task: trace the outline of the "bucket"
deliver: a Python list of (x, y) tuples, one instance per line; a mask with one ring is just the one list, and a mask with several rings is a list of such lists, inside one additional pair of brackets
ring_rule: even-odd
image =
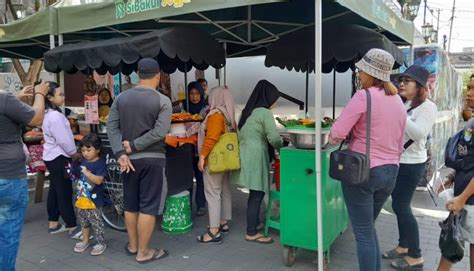
[(274, 174), (276, 190), (279, 192), (280, 190), (280, 160), (278, 159), (276, 159), (274, 163)]
[(168, 234), (184, 234), (190, 232), (192, 228), (191, 212), (190, 195), (189, 191), (182, 191), (184, 192), (167, 197), (165, 205), (165, 210), (163, 215), (163, 219), (161, 227), (163, 231)]

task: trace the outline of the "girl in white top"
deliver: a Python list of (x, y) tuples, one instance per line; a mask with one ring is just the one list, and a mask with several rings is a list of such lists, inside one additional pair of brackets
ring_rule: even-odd
[(428, 94), (426, 87), (429, 74), (425, 68), (417, 65), (412, 65), (399, 78), (399, 94), (405, 101), (405, 106), (407, 110), (407, 119), (404, 140), (404, 151), (401, 156), (399, 171), (396, 184), (392, 194), (392, 206), (397, 218), (399, 234), (399, 242), (397, 247), (383, 254), (382, 257), (386, 259), (395, 259), (390, 265), (397, 270), (422, 270), (424, 261), (422, 257), (419, 241), (419, 232), (417, 222), (411, 210), (411, 200), (418, 184), (424, 173), (427, 157), (426, 141), (436, 120), (437, 108), (435, 104), (427, 98)]

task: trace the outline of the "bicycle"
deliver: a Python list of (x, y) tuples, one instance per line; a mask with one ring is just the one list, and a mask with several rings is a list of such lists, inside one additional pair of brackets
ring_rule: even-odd
[(108, 178), (105, 178), (104, 183), (104, 192), (106, 200), (105, 199), (106, 203), (104, 204), (102, 217), (108, 226), (115, 230), (120, 231), (126, 231), (126, 227), (124, 215), (123, 190), (122, 175), (120, 170), (120, 166), (116, 163), (111, 163), (107, 165), (107, 170)]

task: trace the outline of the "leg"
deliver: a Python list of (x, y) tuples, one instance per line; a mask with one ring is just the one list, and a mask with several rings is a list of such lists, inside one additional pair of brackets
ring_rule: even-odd
[(222, 178), (223, 174), (209, 174), (206, 168), (204, 175), (204, 182), (205, 194), (208, 205), (209, 219), (209, 223), (211, 230), (215, 230), (217, 232), (220, 226), (222, 198), (221, 199), (222, 191)]
[(349, 216), (355, 237), (357, 246), (357, 252), (359, 265), (359, 269), (365, 271), (379, 271), (376, 269), (377, 259), (376, 250), (375, 229), (373, 217), (374, 210), (373, 195), (372, 189), (368, 188), (370, 184), (366, 184), (364, 187), (347, 185), (343, 183), (342, 186), (343, 195), (346, 203)]
[(421, 251), (419, 243), (419, 231), (417, 222), (412, 212), (411, 203), (414, 193), (424, 171), (424, 164), (401, 164), (397, 179), (397, 184), (392, 194), (393, 200), (392, 206), (394, 211), (397, 216), (398, 228), (399, 228), (400, 240), (399, 247), (408, 248), (408, 255), (410, 258), (417, 259), (421, 258)]
[(94, 210), (91, 213), (91, 227), (94, 233), (95, 238), (98, 245), (99, 244), (104, 245), (105, 243), (105, 227), (104, 222), (102, 216), (102, 210), (103, 209), (99, 208)]
[(221, 223), (219, 224), (223, 224), (227, 222), (232, 219), (232, 198), (231, 193), (230, 182), (229, 177), (230, 177), (229, 173), (224, 173), (222, 177), (222, 181), (221, 200), (221, 216), (220, 214)]
[(139, 186), (138, 184), (140, 175), (141, 167), (141, 163), (133, 161), (133, 163), (136, 171), (125, 174), (123, 181), (123, 189), (124, 214), (128, 237), (128, 250), (133, 253), (137, 252), (138, 248), (138, 233), (137, 226), (138, 222), (139, 202)]
[(90, 222), (89, 216), (88, 214), (89, 210), (78, 209), (77, 212), (77, 217), (80, 227), (81, 225), (82, 238), (83, 236), (82, 241), (84, 243), (89, 243), (90, 239), (90, 227), (89, 220)]
[[(444, 258), (442, 257), (439, 264), (437, 271), (450, 271), (453, 265), (453, 264)], [(470, 266), (472, 267), (472, 265)], [(472, 268), (470, 269), (472, 270)], [(471, 262), (472, 264), (472, 261)]]
[(0, 270), (14, 270), (21, 236), (21, 232), (24, 221), (25, 213), (28, 202), (28, 183), (27, 179), (9, 180), (0, 179)]
[(53, 228), (57, 226), (59, 219), (60, 214), (59, 213), (58, 203), (57, 196), (56, 188), (57, 184), (56, 183), (60, 181), (60, 176), (57, 176), (57, 170), (53, 169), (54, 165), (53, 161), (49, 162), (45, 162), (46, 165), (50, 174), (49, 175), (50, 184), (49, 186), (47, 200), (47, 209), (49, 225), (49, 228)]
[(128, 244), (128, 249), (132, 252), (136, 252), (138, 249), (138, 212), (131, 212), (125, 211), (125, 221), (127, 230), (128, 238), (129, 246)]
[(257, 228), (259, 223), (259, 216), (261, 203), (263, 199), (265, 192), (261, 191), (250, 190), (248, 201), (247, 210), (247, 235), (249, 236), (253, 236), (257, 234), (258, 232)]
[(138, 253), (136, 259), (138, 261), (142, 261), (151, 258), (155, 250), (150, 249), (149, 244), (155, 225), (156, 219), (156, 215), (149, 215), (141, 213), (138, 216), (138, 223), (137, 227), (138, 233)]
[(198, 161), (199, 161), (198, 157), (194, 157), (193, 164), (194, 176), (196, 180), (195, 201), (198, 211), (200, 208), (204, 208), (206, 203), (206, 199), (204, 193), (203, 173), (197, 168)]

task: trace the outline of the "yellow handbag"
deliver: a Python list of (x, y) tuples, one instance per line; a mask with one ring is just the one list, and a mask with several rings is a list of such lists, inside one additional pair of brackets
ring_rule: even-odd
[[(236, 132), (226, 132), (219, 137), (218, 141), (213, 148), (208, 157), (208, 169), (210, 174), (221, 173), (240, 169), (240, 157), (238, 140), (238, 136)], [(230, 123), (226, 121), (226, 126), (230, 128)]]

